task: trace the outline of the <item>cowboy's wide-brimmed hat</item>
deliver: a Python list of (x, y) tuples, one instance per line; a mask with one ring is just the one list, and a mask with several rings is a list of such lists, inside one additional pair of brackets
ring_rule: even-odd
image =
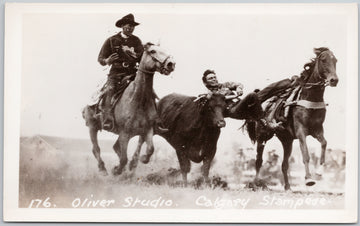
[(115, 25), (118, 27), (122, 27), (123, 25), (128, 24), (135, 26), (139, 25), (139, 23), (135, 22), (134, 16), (133, 14), (129, 14), (125, 16), (117, 21)]

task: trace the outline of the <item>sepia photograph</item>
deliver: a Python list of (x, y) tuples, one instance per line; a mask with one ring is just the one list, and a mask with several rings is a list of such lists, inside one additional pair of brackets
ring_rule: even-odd
[(4, 140), (4, 221), (113, 222), (291, 223), (357, 223), (358, 199), (358, 4), (247, 4), (193, 3), (43, 4), (7, 3), (5, 7)]

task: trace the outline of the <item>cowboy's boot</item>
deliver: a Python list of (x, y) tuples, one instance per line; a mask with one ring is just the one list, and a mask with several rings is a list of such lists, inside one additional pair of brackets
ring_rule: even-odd
[(111, 100), (111, 96), (109, 95), (108, 95), (102, 107), (101, 112), (101, 124), (103, 129), (111, 131), (113, 129), (114, 125), (114, 120), (112, 112)]
[(263, 126), (272, 130), (274, 130), (278, 129), (283, 130), (285, 129), (282, 124), (284, 123), (280, 121), (281, 122), (276, 122), (275, 120), (271, 120), (269, 121), (263, 118), (259, 120), (261, 121), (260, 122)]

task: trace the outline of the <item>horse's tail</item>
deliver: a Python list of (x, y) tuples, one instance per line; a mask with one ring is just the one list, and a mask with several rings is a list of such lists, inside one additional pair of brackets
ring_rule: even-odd
[(251, 120), (250, 122), (250, 120), (246, 120), (243, 126), (244, 128), (245, 126), (248, 133), (250, 140), (251, 138), (252, 143), (255, 143), (256, 141), (256, 122)]

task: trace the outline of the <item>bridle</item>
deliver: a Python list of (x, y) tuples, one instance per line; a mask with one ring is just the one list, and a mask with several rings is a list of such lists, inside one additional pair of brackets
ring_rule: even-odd
[[(318, 62), (322, 54), (330, 50), (327, 50), (322, 52), (316, 57), (315, 62), (315, 67), (311, 75), (307, 78), (302, 87), (304, 89), (310, 89), (316, 87), (324, 87), (329, 86), (329, 84), (323, 76), (319, 73), (319, 68), (318, 70), (319, 64), (319, 62)], [(320, 80), (320, 81), (314, 83), (306, 82), (312, 77), (314, 77)]]
[[(329, 85), (328, 81), (319, 73), (319, 69), (318, 68), (319, 62), (321, 55), (325, 53), (327, 51), (322, 51), (316, 58), (314, 63), (315, 65), (312, 73), (305, 80), (301, 87), (296, 101), (291, 102), (291, 104), (293, 104), (304, 107), (308, 109), (323, 109), (327, 106), (324, 102), (324, 101), (320, 102), (316, 102), (300, 99), (301, 94), (303, 90), (308, 90), (310, 89), (319, 87), (321, 89), (325, 89), (325, 87)], [(308, 82), (308, 81), (311, 77), (315, 77), (315, 78), (320, 80), (320, 81), (313, 83)]]
[[(152, 58), (153, 61), (160, 63), (160, 71), (167, 70), (165, 67), (166, 61), (167, 63), (167, 60), (171, 58), (171, 55), (169, 55), (162, 61), (160, 60), (150, 52), (148, 51), (147, 50), (148, 55)], [(143, 72), (148, 74), (152, 74), (156, 72), (154, 71), (149, 71), (142, 68), (139, 68), (139, 70)]]

